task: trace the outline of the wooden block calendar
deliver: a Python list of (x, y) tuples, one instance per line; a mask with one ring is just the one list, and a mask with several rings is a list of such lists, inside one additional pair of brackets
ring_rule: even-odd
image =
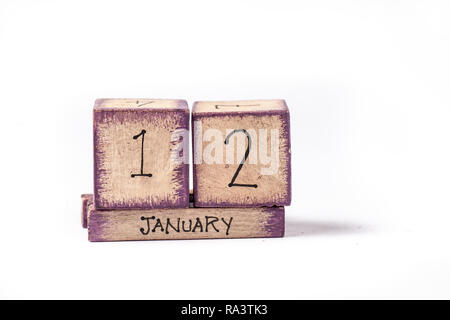
[(285, 225), (285, 207), (291, 203), (291, 152), (289, 110), (284, 100), (209, 101), (197, 102), (193, 105), (192, 120), (193, 170), (193, 190), (189, 192), (189, 109), (185, 100), (151, 99), (99, 99), (95, 102), (93, 114), (94, 162), (94, 194), (82, 194), (82, 226), (88, 229), (89, 240), (93, 242), (113, 241), (230, 238), (283, 237)]
[(289, 110), (284, 100), (252, 100), (248, 101), (219, 101), (195, 102), (192, 114), (193, 154), (194, 206), (199, 207), (239, 207), (282, 206), (289, 205), (291, 201), (291, 156)]
[(189, 110), (185, 100), (141, 99), (99, 99), (95, 101), (94, 112), (94, 196), (95, 208), (99, 210), (129, 209), (176, 208), (188, 207), (189, 201), (189, 163), (188, 159), (189, 131)]

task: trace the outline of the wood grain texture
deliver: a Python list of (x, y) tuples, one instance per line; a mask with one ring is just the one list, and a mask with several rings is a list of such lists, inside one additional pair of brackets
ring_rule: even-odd
[(115, 98), (110, 99), (98, 99), (95, 101), (94, 110), (125, 110), (129, 109), (150, 110), (148, 111), (157, 110), (184, 110), (188, 109), (187, 104), (185, 100), (158, 99), (134, 99), (130, 98), (126, 99), (122, 98), (119, 99)]
[(87, 211), (87, 226), (89, 226), (89, 219), (91, 212), (95, 209), (95, 205), (94, 202), (90, 202), (89, 204), (88, 202)]
[[(194, 163), (193, 167), (194, 191), (194, 206), (199, 207), (233, 207), (278, 206), (288, 206), (291, 201), (291, 155), (289, 111), (284, 100), (252, 100), (250, 101), (227, 101), (195, 102), (192, 115), (193, 149)], [(244, 129), (251, 133), (252, 145), (248, 159), (244, 164), (237, 177), (235, 183), (256, 184), (257, 188), (234, 186), (230, 188), (229, 184), (241, 161), (247, 142), (245, 135), (241, 133), (233, 135), (235, 145), (231, 147), (231, 156), (233, 163), (227, 163), (227, 159), (229, 150), (223, 149), (223, 163), (206, 163), (203, 158), (200, 164), (195, 158), (195, 153), (205, 153), (212, 139), (205, 141), (204, 137), (206, 132), (211, 129), (215, 129), (221, 132), (222, 137), (226, 137), (234, 129)], [(278, 152), (278, 161), (277, 169), (271, 174), (263, 174), (263, 170), (271, 165), (262, 162), (263, 156), (269, 155), (272, 147), (272, 129), (279, 133), (278, 148), (274, 143), (274, 147)], [(267, 149), (260, 149), (264, 140)], [(240, 142), (241, 152), (237, 149)], [(265, 136), (260, 132), (266, 132)]]
[(88, 210), (89, 205), (93, 203), (93, 195), (91, 194), (83, 194), (81, 195), (82, 203), (81, 218), (82, 226), (83, 228), (87, 228), (87, 224)]
[[(189, 130), (189, 110), (185, 100), (127, 99), (98, 99), (94, 107), (94, 200), (96, 209), (138, 209), (161, 208), (178, 208), (187, 207), (189, 202), (189, 170), (188, 163), (179, 163), (172, 160), (174, 149), (180, 141), (173, 141), (174, 131)], [(131, 176), (142, 172), (153, 176)], [(145, 130), (144, 136), (136, 137)]]
[(89, 240), (94, 242), (101, 241), (153, 240), (196, 239), (229, 238), (283, 237), (285, 226), (284, 207), (256, 208), (192, 208), (172, 209), (132, 210), (115, 210), (107, 211), (94, 209), (89, 212), (88, 226)]
[(253, 112), (276, 111), (288, 111), (287, 105), (284, 100), (236, 100), (232, 101), (197, 101), (194, 105), (193, 112), (197, 114), (214, 113), (241, 112)]

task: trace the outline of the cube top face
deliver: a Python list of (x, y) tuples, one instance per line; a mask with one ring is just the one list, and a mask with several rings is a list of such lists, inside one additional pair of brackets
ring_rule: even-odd
[[(228, 111), (215, 112), (215, 101), (205, 109), (202, 102), (197, 103), (193, 113), (194, 192), (194, 205), (198, 207), (222, 207), (285, 206), (291, 203), (291, 154), (289, 112), (283, 100), (276, 100), (274, 108), (270, 109), (268, 105), (263, 105), (263, 109), (243, 110), (238, 107), (230, 107)], [(245, 101), (246, 104), (259, 104), (252, 101)], [(228, 106), (235, 102), (226, 102)]]
[(156, 99), (133, 99), (131, 98), (129, 99), (109, 98), (107, 99), (96, 99), (94, 107), (94, 111), (105, 110), (125, 110), (129, 109), (144, 110), (164, 110), (168, 111), (173, 110), (188, 110), (188, 106), (186, 100)]
[(216, 113), (229, 113), (252, 112), (277, 112), (288, 111), (287, 105), (284, 100), (238, 100), (234, 101), (205, 101), (195, 102), (193, 109), (193, 114)]
[[(108, 102), (96, 103), (94, 110), (94, 197), (95, 207), (100, 210), (113, 209), (181, 208), (189, 206), (189, 165), (188, 161), (189, 121), (189, 112), (186, 102), (182, 103), (177, 100), (170, 100), (179, 106), (184, 104), (186, 108), (169, 106), (165, 108), (159, 107), (155, 109), (135, 107), (131, 108), (127, 103), (137, 104), (133, 99), (115, 99), (119, 104)], [(145, 103), (143, 98), (136, 101)]]

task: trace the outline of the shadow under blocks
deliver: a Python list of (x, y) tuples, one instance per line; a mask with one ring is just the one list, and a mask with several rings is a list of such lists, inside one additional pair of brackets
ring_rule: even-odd
[(286, 237), (316, 236), (321, 235), (343, 235), (359, 233), (363, 233), (367, 231), (367, 228), (362, 226), (361, 224), (350, 223), (331, 221), (316, 221), (306, 220), (302, 221), (290, 219), (286, 221)]

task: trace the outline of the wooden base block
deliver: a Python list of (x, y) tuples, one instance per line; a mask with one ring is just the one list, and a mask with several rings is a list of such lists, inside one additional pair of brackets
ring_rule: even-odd
[(259, 238), (284, 237), (285, 215), (284, 207), (236, 208), (192, 208), (170, 209), (135, 210), (113, 210), (107, 211), (94, 209), (89, 211), (88, 227), (89, 233), (89, 241), (112, 241), (194, 239), (227, 238)]
[(81, 216), (82, 226), (83, 228), (87, 228), (87, 227), (88, 207), (93, 203), (93, 195), (91, 194), (83, 194), (81, 195), (82, 201), (82, 212)]

